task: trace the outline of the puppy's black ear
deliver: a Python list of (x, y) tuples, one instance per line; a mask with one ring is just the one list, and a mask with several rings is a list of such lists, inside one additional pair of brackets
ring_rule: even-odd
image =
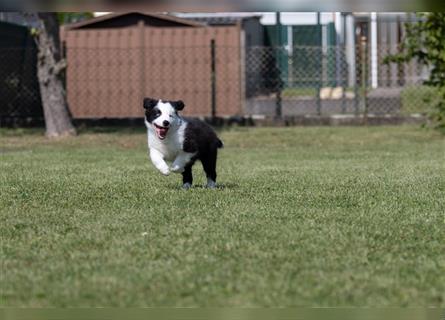
[(179, 101), (174, 101), (170, 102), (171, 104), (175, 109), (175, 110), (179, 111), (184, 109), (185, 105), (183, 101), (181, 100), (177, 100)]
[(157, 105), (158, 101), (158, 100), (150, 98), (144, 98), (143, 103), (144, 110), (145, 109), (151, 109)]

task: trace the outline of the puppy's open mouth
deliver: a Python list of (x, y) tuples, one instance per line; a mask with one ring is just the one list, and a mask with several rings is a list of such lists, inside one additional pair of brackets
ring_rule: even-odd
[(155, 130), (158, 137), (158, 138), (162, 140), (165, 139), (166, 136), (169, 129), (168, 127), (162, 127), (155, 124), (154, 123)]

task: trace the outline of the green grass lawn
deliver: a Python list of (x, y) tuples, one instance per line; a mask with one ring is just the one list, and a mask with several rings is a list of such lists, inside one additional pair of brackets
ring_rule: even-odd
[(27, 307), (66, 306), (428, 306), (445, 306), (445, 140), (433, 132), (414, 127), (284, 128), (240, 128), (220, 132), (225, 144), (218, 159), (220, 189), (208, 190), (202, 187), (206, 181), (199, 163), (194, 167), (196, 187), (188, 191), (180, 190), (180, 175), (161, 176), (148, 160), (144, 130), (89, 130), (74, 138), (49, 142), (42, 137), (39, 130), (0, 130), (1, 306)]

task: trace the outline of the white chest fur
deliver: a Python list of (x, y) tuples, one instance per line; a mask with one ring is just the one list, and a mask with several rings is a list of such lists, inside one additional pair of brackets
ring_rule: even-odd
[(147, 126), (148, 142), (148, 147), (151, 149), (155, 149), (162, 154), (164, 159), (168, 161), (173, 161), (178, 155), (182, 151), (184, 140), (184, 135), (187, 124), (186, 121), (182, 121), (181, 125), (177, 128), (171, 128), (168, 133), (166, 138), (164, 140), (160, 140), (157, 136), (153, 128), (149, 125)]

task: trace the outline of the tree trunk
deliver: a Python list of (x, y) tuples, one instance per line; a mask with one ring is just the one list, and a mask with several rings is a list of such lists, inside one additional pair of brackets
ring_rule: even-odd
[(41, 28), (37, 35), (38, 57), (38, 66), (37, 70), (46, 127), (46, 136), (51, 138), (71, 135), (75, 135), (76, 131), (72, 123), (67, 103), (62, 79), (60, 75), (66, 66), (65, 60), (61, 59), (60, 49), (59, 26), (56, 13), (38, 13), (38, 17), (41, 24)]

